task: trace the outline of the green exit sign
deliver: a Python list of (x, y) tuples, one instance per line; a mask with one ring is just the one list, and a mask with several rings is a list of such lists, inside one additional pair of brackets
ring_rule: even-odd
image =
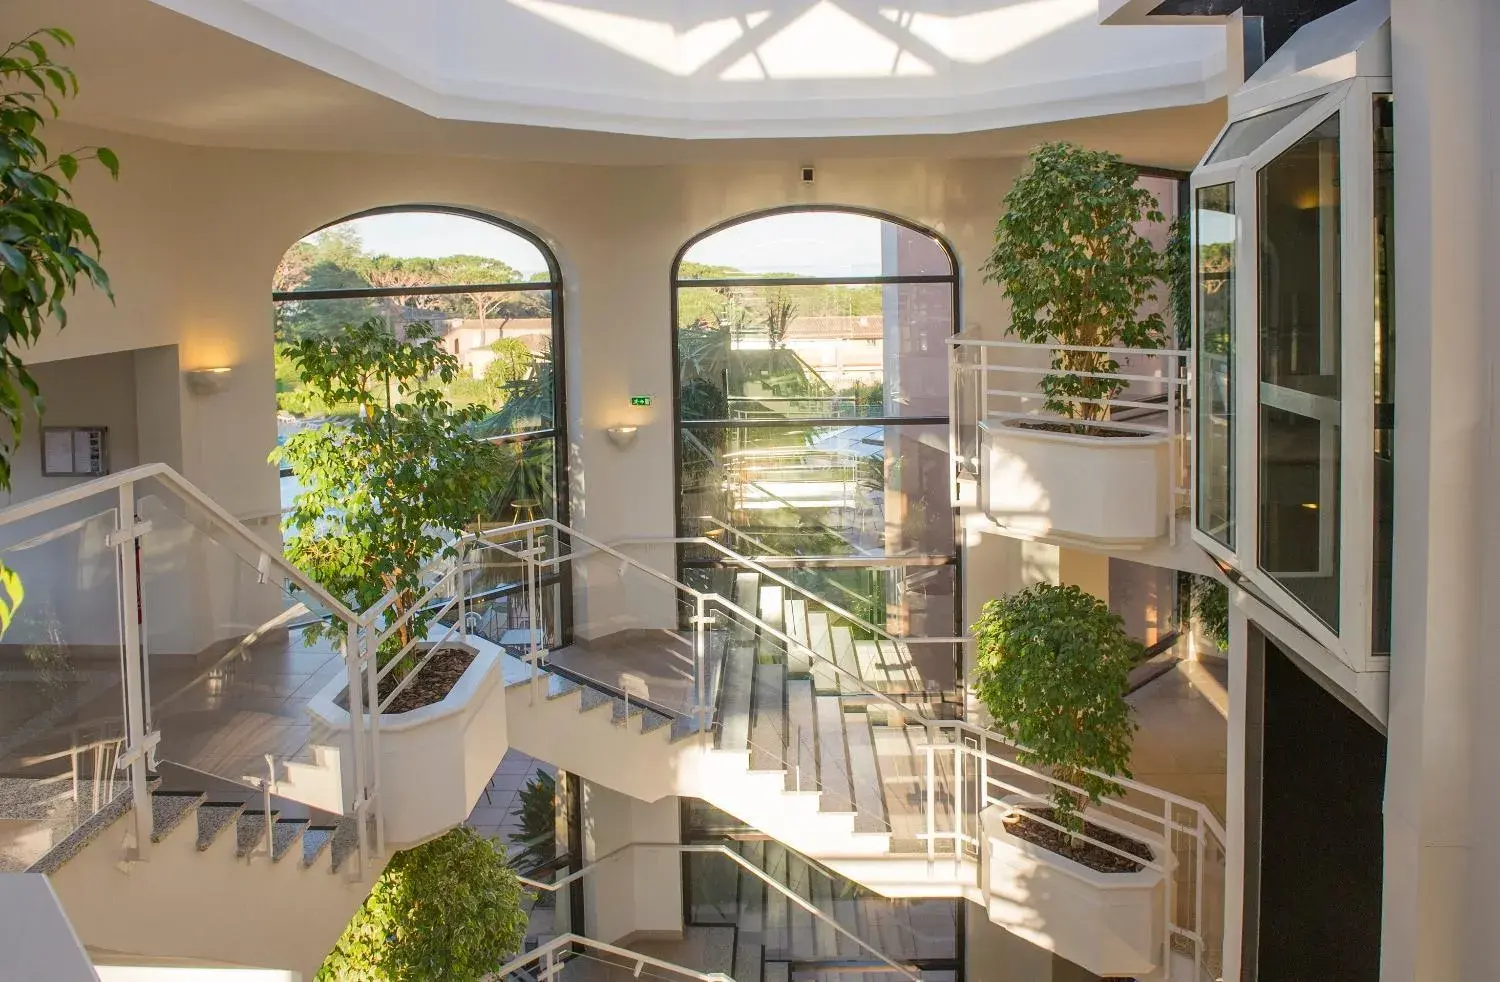
[(648, 395), (635, 395), (630, 398), (630, 405), (638, 407), (649, 407), (652, 403), (652, 397)]

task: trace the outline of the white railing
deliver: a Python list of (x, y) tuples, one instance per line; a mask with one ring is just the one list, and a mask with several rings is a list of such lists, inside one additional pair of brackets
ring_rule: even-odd
[(570, 933), (557, 937), (502, 966), (485, 978), (491, 982), (501, 982), (513, 978), (522, 982), (551, 982), (560, 977), (569, 961), (580, 958), (595, 961), (605, 968), (619, 968), (629, 971), (633, 978), (640, 978), (648, 966), (659, 971), (644, 974), (654, 977), (690, 979), (699, 982), (736, 982), (724, 973), (704, 973), (617, 946)]
[[(112, 795), (115, 770), (127, 774), (133, 825), (129, 857), (140, 861), (150, 854), (152, 825), (149, 782), (160, 762), (178, 764), (274, 793), (288, 762), (309, 748), (283, 727), (241, 727), (232, 746), (202, 748), (201, 733), (218, 712), (230, 726), (240, 694), (264, 703), (264, 693), (236, 675), (249, 651), (288, 643), (298, 624), (338, 624), (326, 634), (352, 637), (360, 620), (354, 612), (283, 558), (280, 552), (167, 465), (151, 463), (0, 509), (0, 558), (20, 574), (28, 593), (4, 640), (8, 649), (23, 649), (28, 673), (66, 672), (121, 691), (120, 716), (86, 721), (95, 738), (81, 743), (67, 732), (80, 729), (84, 712), (98, 713), (76, 686), (40, 687), (43, 696), (19, 708), (0, 740), (9, 767), (41, 767), (66, 763), (67, 771), (35, 779), (39, 786), (66, 779), (76, 800)], [(366, 820), (372, 806), (371, 732), (356, 725), (351, 740), (352, 800), (344, 802), (359, 825), (359, 876), (368, 875), (370, 852)], [(346, 675), (353, 719), (363, 718), (355, 667), (339, 647), (324, 654), (325, 668)], [(301, 708), (287, 700), (288, 716)], [(198, 660), (212, 652), (206, 669)]]
[(862, 951), (912, 982), (920, 982), (919, 977), (909, 966), (899, 963), (855, 934), (809, 899), (727, 846), (714, 844), (631, 843), (551, 882), (520, 877), (522, 885), (532, 890), (555, 895), (597, 874), (625, 857), (645, 853), (678, 855), (714, 855), (721, 856), (764, 884), (768, 890), (778, 893), (790, 904), (803, 910), (834, 933), (846, 939)]
[[(1172, 445), (1172, 477), (1175, 506), (1186, 507), (1190, 474), (1189, 439), (1191, 432), (1192, 351), (1187, 349), (1041, 344), (1009, 340), (987, 340), (960, 333), (950, 339), (950, 400), (953, 437), (952, 456), (955, 478), (977, 475), (982, 425), (995, 426), (1019, 422), (1066, 427), (1080, 436), (1168, 436)], [(1048, 379), (1066, 379), (1078, 384), (1098, 383), (1098, 391), (1080, 394), (1048, 393), (1043, 388)]]

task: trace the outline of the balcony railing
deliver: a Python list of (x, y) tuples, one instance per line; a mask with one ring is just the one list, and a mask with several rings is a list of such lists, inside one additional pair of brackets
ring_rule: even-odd
[[(1191, 410), (1191, 354), (1190, 350), (1047, 344), (983, 339), (960, 333), (950, 341), (950, 396), (953, 422), (952, 457), (954, 482), (985, 479), (987, 458), (995, 446), (1057, 438), (1056, 443), (1148, 454), (1154, 444), (1165, 444), (1163, 463), (1123, 469), (1117, 477), (1136, 484), (1147, 478), (1147, 471), (1160, 471), (1164, 533), (1175, 538), (1174, 516), (1189, 505)], [(1066, 501), (1082, 481), (1093, 481), (1092, 488), (1124, 495), (1127, 489), (1110, 485), (1116, 474), (1053, 473), (1045, 459), (1020, 459), (1006, 458), (1007, 469), (995, 479), (1015, 481), (1018, 473), (1037, 480), (1032, 502), (1018, 501), (1008, 488), (991, 488), (996, 498), (989, 502), (981, 488), (979, 505), (1000, 523), (1018, 529), (1089, 539), (1141, 537), (1141, 523), (1124, 521), (1119, 530), (1086, 524), (1076, 529)], [(1032, 515), (1026, 508), (1044, 509), (1055, 503), (1063, 513)], [(1079, 510), (1098, 512), (1098, 501), (1089, 500)]]

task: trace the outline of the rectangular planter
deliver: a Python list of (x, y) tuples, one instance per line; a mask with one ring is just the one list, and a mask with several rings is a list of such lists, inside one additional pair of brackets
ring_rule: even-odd
[(1018, 425), (1019, 421), (983, 422), (979, 502), (991, 519), (1005, 528), (1027, 536), (1057, 535), (1110, 542), (1143, 542), (1166, 536), (1171, 515), (1170, 437), (1163, 435), (1105, 437), (1047, 431)]
[[(1147, 868), (1134, 873), (1102, 873), (1009, 833), (1002, 819), (1003, 806), (990, 806), (981, 813), (985, 852), (983, 873), (989, 919), (1015, 934), (1100, 976), (1144, 976), (1157, 969), (1165, 943), (1164, 873)], [(1158, 857), (1164, 854), (1164, 845), (1132, 830), (1128, 834), (1152, 847)]]
[[(395, 849), (424, 841), (466, 820), (508, 748), (505, 690), (500, 647), (472, 636), (464, 646), (475, 652), (475, 658), (446, 696), (439, 702), (400, 714), (382, 714), (380, 725), (380, 771), (386, 839)], [(331, 681), (307, 706), (314, 720), (335, 733), (342, 746), (349, 746), (350, 716), (338, 703), (347, 689), (343, 677)], [(352, 801), (352, 775), (347, 794)]]

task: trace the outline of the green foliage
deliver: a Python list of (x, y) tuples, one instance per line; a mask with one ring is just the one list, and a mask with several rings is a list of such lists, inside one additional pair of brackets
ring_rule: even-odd
[[(1113, 154), (1064, 143), (1046, 143), (1032, 151), (1030, 165), (1004, 197), (1005, 212), (996, 224), (994, 249), (982, 268), (987, 281), (1003, 286), (1011, 305), (1010, 333), (1027, 342), (1085, 346), (1155, 348), (1165, 345), (1167, 328), (1159, 313), (1141, 314), (1166, 274), (1163, 260), (1137, 225), (1165, 220), (1153, 195), (1137, 185), (1138, 172)], [(1047, 410), (1070, 418), (1101, 421), (1109, 415), (1103, 401), (1119, 393), (1123, 383), (1074, 373), (1114, 373), (1120, 366), (1108, 355), (1089, 352), (1057, 352), (1051, 365), (1060, 372), (1046, 376), (1041, 384)]]
[(527, 924), (523, 888), (498, 843), (462, 826), (415, 848), (395, 854), (316, 975), (316, 982), (477, 982), (521, 950)]
[(1103, 602), (1076, 587), (1039, 584), (985, 605), (975, 629), (977, 660), (974, 689), (993, 717), (995, 729), (1018, 746), (1021, 763), (1046, 765), (1057, 779), (1084, 790), (1081, 796), (1059, 788), (1052, 797), (1058, 821), (1075, 833), (1081, 832), (1085, 804), (1123, 792), (1109, 777), (1128, 777), (1134, 724), (1126, 697), (1128, 675), (1139, 654), (1141, 646), (1126, 635), (1121, 619)]
[[(401, 341), (377, 318), (343, 329), (329, 338), (305, 337), (287, 345), (287, 354), (312, 392), (327, 405), (355, 405), (353, 418), (297, 432), (271, 455), (272, 461), (290, 469), (303, 487), (284, 522), (287, 558), (356, 610), (369, 608), (393, 589), (398, 597), (387, 624), (406, 612), (417, 599), (420, 573), (426, 564), (451, 548), (449, 540), (481, 511), (493, 491), (502, 458), (494, 446), (474, 440), (468, 430), (484, 412), (478, 408), (454, 409), (432, 383), (450, 383), (458, 371), (457, 359), (434, 344), (426, 325), (414, 325)], [(401, 645), (426, 629), (419, 615), (400, 632)]]
[[(87, 215), (73, 206), (70, 187), (83, 162), (95, 160), (116, 178), (119, 165), (115, 154), (106, 147), (85, 147), (54, 156), (40, 136), (48, 118), (59, 116), (59, 101), (76, 95), (79, 87), (73, 71), (52, 59), (47, 46), (72, 47), (73, 37), (59, 28), (42, 28), (0, 51), (0, 413), (10, 425), (0, 428), (0, 490), (10, 490), (13, 453), (21, 438), (26, 406), (41, 414), (45, 405), (18, 349), (33, 346), (48, 323), (67, 326), (66, 300), (75, 293), (81, 281), (109, 293), (109, 278), (97, 259), (100, 243)], [(0, 635), (7, 629), (25, 594), (19, 577), (0, 564)]]
[(512, 814), (521, 821), (519, 833), (511, 835), (511, 844), (523, 847), (514, 858), (516, 866), (523, 870), (535, 869), (554, 860), (557, 856), (556, 841), (556, 783), (552, 775), (539, 770), (521, 791), (518, 804)]
[(1176, 346), (1183, 351), (1192, 347), (1192, 330), (1191, 311), (1192, 289), (1191, 226), (1189, 218), (1184, 215), (1174, 220), (1170, 227), (1169, 236), (1163, 256), (1165, 280), (1167, 284), (1169, 304)]
[(1207, 636), (1222, 651), (1227, 650), (1229, 645), (1228, 614), (1228, 593), (1226, 585), (1214, 577), (1203, 575), (1193, 575), (1191, 593), (1192, 612)]

